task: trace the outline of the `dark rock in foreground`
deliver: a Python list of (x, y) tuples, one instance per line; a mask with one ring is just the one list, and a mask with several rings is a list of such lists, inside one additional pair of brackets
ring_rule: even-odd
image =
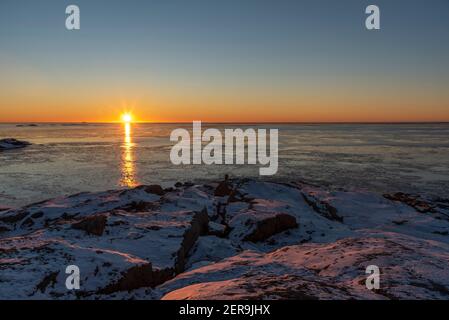
[(237, 237), (239, 237), (244, 241), (258, 242), (266, 240), (274, 235), (290, 229), (297, 228), (298, 224), (295, 217), (286, 213), (270, 212), (251, 211), (242, 213), (233, 218), (230, 224), (234, 234), (238, 233)]

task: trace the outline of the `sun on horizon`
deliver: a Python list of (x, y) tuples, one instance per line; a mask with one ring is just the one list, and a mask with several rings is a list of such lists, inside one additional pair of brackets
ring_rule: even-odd
[(123, 123), (131, 123), (133, 119), (132, 115), (129, 113), (124, 113), (121, 115), (121, 119)]

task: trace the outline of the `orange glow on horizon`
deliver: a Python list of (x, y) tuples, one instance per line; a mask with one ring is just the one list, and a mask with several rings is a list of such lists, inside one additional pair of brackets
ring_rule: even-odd
[(120, 104), (117, 100), (112, 101), (67, 106), (63, 109), (51, 106), (41, 108), (39, 112), (33, 112), (31, 107), (17, 106), (11, 105), (11, 108), (0, 108), (0, 122), (19, 123), (110, 123), (187, 123), (197, 119), (204, 122), (233, 123), (328, 123), (393, 122), (449, 122), (449, 114), (445, 102), (428, 100), (415, 101), (406, 105), (401, 101), (395, 101), (386, 97), (375, 103), (367, 102), (330, 100), (323, 97), (323, 101), (315, 101), (306, 99), (300, 102), (292, 101), (281, 101), (277, 103), (269, 101), (263, 102), (247, 101), (243, 102), (227, 101), (218, 101), (202, 102), (186, 101), (182, 103), (177, 101), (124, 101)]

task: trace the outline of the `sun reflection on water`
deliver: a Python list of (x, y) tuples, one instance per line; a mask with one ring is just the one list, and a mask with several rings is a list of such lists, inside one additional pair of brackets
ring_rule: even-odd
[(124, 141), (122, 147), (123, 147), (121, 169), (121, 176), (120, 185), (128, 187), (134, 187), (138, 185), (135, 176), (135, 168), (133, 156), (133, 150), (134, 144), (132, 143), (131, 130), (131, 124), (127, 122), (124, 125)]

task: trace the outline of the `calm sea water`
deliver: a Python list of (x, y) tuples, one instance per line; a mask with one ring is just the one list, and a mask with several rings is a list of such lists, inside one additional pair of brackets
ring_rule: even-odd
[[(119, 188), (141, 184), (161, 184), (168, 187), (178, 181), (204, 181), (222, 178), (227, 172), (233, 177), (258, 177), (258, 166), (207, 166), (203, 165), (175, 166), (168, 160), (172, 144), (169, 140), (170, 132), (179, 127), (191, 128), (191, 124), (132, 124), (127, 132), (123, 124), (40, 124), (35, 127), (25, 127), (14, 124), (0, 124), (0, 138), (11, 137), (29, 141), (34, 144), (24, 149), (0, 152), (0, 206), (18, 206), (58, 196), (71, 194), (83, 191), (96, 191)], [(270, 179), (283, 180), (299, 180), (326, 185), (334, 188), (361, 189), (379, 192), (400, 191), (424, 193), (445, 196), (449, 196), (449, 124), (301, 124), (283, 125), (273, 124), (254, 127), (279, 128), (279, 172)], [(212, 125), (218, 129), (233, 128), (229, 125)]]

